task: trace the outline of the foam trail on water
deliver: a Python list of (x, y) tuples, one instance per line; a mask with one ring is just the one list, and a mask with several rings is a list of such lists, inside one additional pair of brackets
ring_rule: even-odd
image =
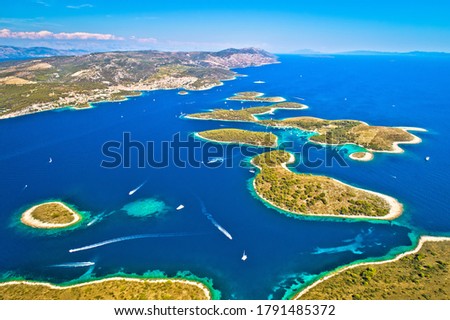
[(137, 187), (129, 192), (129, 194), (130, 196), (134, 194), (136, 192), (142, 187), (146, 184), (147, 180), (145, 181)]
[(230, 233), (218, 223), (206, 209), (206, 208), (202, 200), (200, 199), (199, 199), (202, 208), (202, 212), (213, 225), (228, 238), (232, 241), (232, 237)]
[(95, 262), (87, 261), (85, 262), (79, 262), (67, 263), (51, 265), (48, 267), (53, 267), (70, 268), (87, 267), (95, 265)]
[(115, 243), (120, 242), (131, 240), (149, 238), (153, 238), (176, 237), (180, 237), (184, 236), (195, 235), (194, 233), (159, 233), (155, 234), (143, 234), (128, 236), (121, 237), (108, 240), (81, 247), (72, 249), (69, 250), (70, 253), (81, 251), (88, 250), (107, 245)]

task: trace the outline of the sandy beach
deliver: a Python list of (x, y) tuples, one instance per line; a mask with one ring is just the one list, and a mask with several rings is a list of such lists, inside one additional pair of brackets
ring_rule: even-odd
[(69, 286), (60, 286), (45, 282), (23, 281), (12, 281), (0, 283), (0, 286), (14, 285), (21, 284), (31, 285), (44, 286), (53, 289), (59, 290), (63, 290), (69, 288), (79, 287), (99, 283), (111, 281), (119, 281), (142, 282), (152, 282), (156, 283), (173, 282), (186, 284), (195, 286), (201, 289), (204, 293), (208, 300), (212, 300), (211, 292), (207, 286), (200, 282), (191, 280), (175, 279), (144, 279), (121, 277), (111, 277), (113, 278), (108, 278), (81, 283)]
[(387, 263), (394, 262), (408, 255), (414, 254), (418, 252), (422, 247), (425, 242), (430, 241), (436, 242), (439, 241), (450, 241), (450, 237), (421, 236), (417, 245), (415, 249), (399, 254), (395, 258), (387, 260), (371, 262), (364, 262), (343, 267), (337, 269), (333, 271), (327, 275), (316, 281), (302, 290), (291, 299), (295, 300), (298, 299), (308, 291), (322, 282), (329, 279), (338, 274), (345, 271), (359, 266), (383, 264)]
[[(25, 211), (22, 215), (20, 220), (24, 224), (33, 228), (48, 229), (63, 228), (68, 227), (77, 223), (82, 219), (81, 215), (73, 210), (63, 203), (54, 201), (55, 202), (47, 202), (36, 205)], [(67, 223), (58, 223), (60, 224), (44, 222), (34, 218), (32, 215), (33, 211), (42, 204), (57, 204), (64, 207), (64, 208), (72, 213), (73, 219), (71, 222)]]
[[(407, 132), (413, 136), (413, 140), (407, 141), (402, 141), (394, 142), (392, 146), (393, 150), (383, 151), (379, 151), (367, 149), (370, 151), (377, 152), (396, 153), (403, 153), (404, 151), (403, 149), (399, 147), (399, 144), (417, 144), (422, 142), (422, 139), (408, 132), (408, 130), (415, 131), (421, 131), (416, 129), (421, 129), (419, 128), (412, 128), (416, 130), (408, 129), (406, 129), (398, 127), (406, 132)], [(422, 129), (426, 131), (423, 132), (426, 132), (427, 131), (424, 129)]]

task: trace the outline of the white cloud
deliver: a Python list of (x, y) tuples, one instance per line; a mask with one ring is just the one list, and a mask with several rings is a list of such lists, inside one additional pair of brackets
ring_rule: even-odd
[(72, 5), (67, 5), (66, 8), (71, 9), (78, 9), (87, 8), (91, 8), (94, 6), (91, 4), (86, 3), (88, 4)]
[(66, 32), (59, 33), (55, 33), (48, 31), (44, 30), (36, 32), (33, 31), (29, 32), (14, 32), (9, 29), (0, 29), (0, 38), (15, 39), (29, 39), (33, 40), (40, 39), (45, 39), (68, 40), (124, 40), (124, 38), (109, 34), (92, 33), (82, 32), (64, 33)]

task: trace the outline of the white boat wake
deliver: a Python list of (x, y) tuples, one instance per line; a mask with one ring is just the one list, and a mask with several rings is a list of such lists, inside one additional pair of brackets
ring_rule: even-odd
[(231, 240), (233, 239), (230, 233), (218, 223), (206, 209), (206, 208), (202, 200), (199, 199), (202, 208), (202, 212), (211, 223), (222, 233), (229, 239)]
[(215, 158), (210, 158), (212, 159), (208, 161), (207, 164), (208, 164), (217, 163), (215, 162), (223, 163), (224, 159), (223, 157), (213, 157)]
[(86, 262), (77, 262), (58, 264), (51, 265), (48, 267), (52, 267), (69, 268), (88, 267), (95, 265), (95, 262), (88, 261)]
[(132, 195), (145, 185), (147, 182), (147, 180), (145, 181), (137, 187), (129, 192), (128, 194), (131, 196)]
[(198, 234), (190, 233), (159, 233), (155, 234), (143, 234), (128, 236), (121, 237), (108, 240), (81, 247), (68, 250), (71, 253), (88, 250), (107, 245), (115, 243), (120, 242), (131, 240), (149, 238), (157, 238), (176, 237), (180, 237), (193, 235), (197, 235)]

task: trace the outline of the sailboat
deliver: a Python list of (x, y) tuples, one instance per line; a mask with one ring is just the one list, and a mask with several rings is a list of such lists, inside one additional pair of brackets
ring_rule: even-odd
[(430, 159), (430, 157), (428, 156), (424, 159), (427, 161), (431, 160)]
[(248, 257), (247, 256), (245, 251), (245, 249), (241, 258), (242, 261), (246, 261)]
[(51, 157), (50, 156), (49, 161), (48, 163), (52, 163), (53, 161)]
[(184, 207), (184, 205), (180, 204), (176, 209), (177, 211), (183, 209)]

